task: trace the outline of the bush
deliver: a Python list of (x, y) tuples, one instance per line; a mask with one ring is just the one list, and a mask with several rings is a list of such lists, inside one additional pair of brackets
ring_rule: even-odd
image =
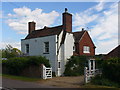
[(65, 70), (64, 75), (67, 76), (74, 76), (83, 75), (84, 73), (84, 67), (87, 65), (85, 64), (87, 61), (87, 57), (85, 56), (72, 56), (67, 63), (65, 67), (66, 67)]
[(14, 75), (20, 75), (24, 68), (25, 69), (27, 67), (34, 65), (35, 66), (40, 66), (38, 65), (43, 64), (47, 67), (50, 67), (49, 60), (48, 60), (44, 57), (40, 56), (38, 57), (34, 56), (30, 56), (28, 57), (19, 57), (11, 58), (7, 60), (3, 60), (2, 62), (3, 68), (7, 68), (8, 73), (7, 71), (7, 73)]
[(119, 78), (120, 74), (120, 58), (110, 58), (106, 60), (96, 60), (96, 64), (97, 68), (102, 69), (102, 75), (106, 78), (115, 82), (120, 82), (120, 76)]
[(96, 77), (92, 78), (91, 83), (96, 85), (109, 86), (114, 87), (112, 86), (116, 87), (120, 87), (120, 85), (117, 83), (110, 81), (112, 80), (107, 79), (102, 76), (97, 75)]
[(103, 70), (102, 73), (103, 71), (103, 76), (106, 78), (118, 83), (120, 82), (120, 58), (112, 58), (108, 60), (105, 60), (103, 66)]

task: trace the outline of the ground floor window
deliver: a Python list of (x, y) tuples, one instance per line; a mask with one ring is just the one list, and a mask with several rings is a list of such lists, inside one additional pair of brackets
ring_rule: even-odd
[(26, 44), (26, 53), (29, 54), (29, 44)]

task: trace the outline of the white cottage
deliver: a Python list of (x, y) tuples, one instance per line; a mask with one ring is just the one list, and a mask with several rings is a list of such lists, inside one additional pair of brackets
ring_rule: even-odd
[[(51, 65), (53, 70), (57, 76), (59, 76), (63, 75), (64, 69), (65, 71), (65, 66), (68, 58), (73, 55), (73, 51), (74, 53), (76, 52), (79, 56), (79, 50), (78, 46), (80, 46), (79, 43), (80, 41), (84, 42), (80, 39), (82, 38), (86, 35), (90, 38), (86, 31), (84, 30), (80, 32), (77, 32), (73, 33), (72, 30), (72, 15), (66, 11), (68, 10), (66, 8), (65, 11), (63, 14), (63, 24), (59, 26), (53, 27), (46, 27), (46, 25), (43, 29), (35, 30), (35, 27), (36, 23), (34, 22), (29, 22), (28, 25), (28, 34), (25, 39), (22, 39), (21, 42), (21, 51), (25, 54), (29, 56), (44, 56), (48, 59), (49, 59)], [(86, 49), (86, 47), (92, 48), (91, 49), (92, 50), (94, 47), (92, 46), (94, 46), (92, 41), (89, 41), (92, 39), (88, 39), (89, 42), (88, 45), (86, 43), (84, 44), (88, 46), (85, 46), (84, 45), (84, 50), (87, 50)], [(91, 54), (91, 51), (89, 51), (90, 50), (89, 48), (87, 52), (85, 51), (84, 55), (85, 54)], [(90, 47), (89, 45), (90, 43)], [(81, 47), (80, 48), (81, 50)]]

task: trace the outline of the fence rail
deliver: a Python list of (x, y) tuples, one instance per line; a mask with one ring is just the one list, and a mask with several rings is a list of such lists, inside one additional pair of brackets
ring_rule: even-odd
[(52, 68), (46, 68), (42, 63), (42, 77), (43, 79), (47, 79), (52, 78)]
[(84, 69), (84, 79), (85, 83), (91, 82), (89, 81), (95, 76), (99, 74), (101, 75), (102, 73), (99, 69), (89, 70), (88, 69), (86, 66)]

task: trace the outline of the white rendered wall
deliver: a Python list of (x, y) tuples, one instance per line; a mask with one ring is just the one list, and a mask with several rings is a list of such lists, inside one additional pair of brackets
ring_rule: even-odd
[(64, 72), (65, 68), (65, 66), (69, 58), (73, 55), (73, 51), (74, 41), (73, 34), (69, 33), (68, 34), (67, 32), (65, 41), (64, 46), (64, 60), (62, 64), (63, 69), (62, 67), (62, 74)]
[[(73, 51), (74, 41), (73, 34), (69, 33), (66, 34), (66, 36), (64, 44), (63, 43), (60, 47), (60, 44), (62, 39), (63, 31), (59, 34), (59, 38), (57, 38), (57, 35), (49, 36), (42, 37), (38, 38), (30, 39), (22, 40), (21, 43), (21, 50), (24, 54), (25, 52), (26, 43), (27, 44), (29, 44), (29, 56), (44, 56), (51, 61), (50, 62), (50, 63), (52, 67), (54, 73), (55, 72), (57, 76), (58, 73), (58, 62), (62, 63), (61, 64), (61, 68), (59, 69), (61, 73), (61, 75), (62, 75), (65, 69), (65, 65), (67, 61), (68, 58), (73, 55)], [(44, 54), (44, 42), (49, 42), (49, 54)], [(59, 49), (59, 53), (57, 54), (58, 49)]]
[[(54, 35), (53, 36), (49, 36), (37, 38), (31, 39), (22, 40), (21, 43), (21, 50), (23, 53), (27, 53), (25, 51), (26, 44), (29, 44), (29, 56), (41, 56), (39, 55), (44, 56), (51, 61), (50, 62), (50, 63), (52, 67), (53, 71), (55, 71), (55, 67), (56, 67), (55, 63), (56, 59), (56, 37), (58, 36)], [(49, 42), (49, 54), (44, 54), (44, 42)]]

